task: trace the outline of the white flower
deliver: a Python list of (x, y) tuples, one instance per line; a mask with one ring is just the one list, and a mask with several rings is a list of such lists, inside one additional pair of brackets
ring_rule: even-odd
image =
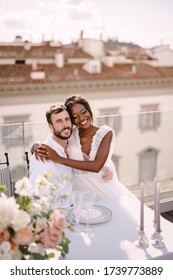
[(7, 241), (5, 241), (1, 243), (0, 246), (0, 253), (2, 253), (9, 252), (11, 249), (11, 244)]
[(35, 228), (36, 232), (37, 233), (38, 233), (44, 229), (47, 225), (47, 220), (48, 222), (47, 218), (43, 217), (42, 218), (38, 217), (36, 220)]
[(33, 242), (32, 244), (31, 242), (28, 248), (28, 251), (32, 253), (38, 253), (43, 256), (46, 254), (46, 250), (44, 248), (43, 244), (37, 244)]
[(62, 175), (57, 178), (58, 186), (59, 188), (63, 188), (69, 184), (73, 180), (74, 176), (73, 174), (65, 174), (67, 175)]
[(41, 206), (42, 210), (42, 212), (47, 212), (50, 208), (50, 203), (47, 197), (41, 197), (39, 202)]
[(40, 239), (39, 234), (35, 234), (33, 237), (33, 242), (37, 242), (35, 243), (39, 242)]
[(50, 182), (44, 177), (42, 176), (38, 176), (36, 182), (36, 194), (39, 196), (44, 196), (49, 197), (47, 196), (51, 195), (52, 191), (53, 190), (55, 189), (54, 185)]
[(41, 215), (43, 212), (46, 213), (50, 210), (50, 205), (51, 201), (49, 201), (49, 199), (50, 198), (42, 196), (44, 197), (40, 197), (42, 198), (35, 200), (37, 201), (33, 201), (29, 208), (27, 208), (27, 209), (31, 216), (37, 215)]
[(35, 202), (34, 202), (28, 207), (27, 208), (28, 212), (32, 215), (30, 216), (39, 215), (40, 215), (42, 211), (42, 206), (41, 206), (39, 201)]
[(11, 247), (10, 243), (8, 241), (4, 241), (1, 245), (0, 243), (0, 260), (12, 260)]
[(12, 260), (12, 256), (11, 252), (7, 252), (3, 253), (1, 254), (0, 252), (0, 260)]
[(22, 254), (20, 250), (18, 249), (13, 250), (11, 253), (13, 261), (14, 260), (20, 260), (22, 258)]
[(12, 228), (16, 231), (17, 231), (24, 228), (30, 223), (31, 219), (30, 215), (26, 212), (22, 210), (18, 210), (18, 212), (16, 212), (16, 214), (13, 219), (11, 223)]
[[(63, 186), (61, 185), (62, 189), (54, 185), (46, 179), (52, 176), (51, 173), (44, 177), (39, 176), (37, 183), (37, 192), (34, 193), (34, 189), (29, 182), (28, 178), (24, 177), (15, 184), (15, 193), (18, 194), (17, 198), (13, 197), (6, 197), (5, 193), (0, 194), (0, 226), (1, 240), (9, 240), (7, 241), (1, 241), (0, 246), (0, 260), (18, 260), (23, 259), (27, 260), (32, 259), (50, 259), (53, 255), (47, 254), (46, 245), (51, 233), (51, 239), (57, 238), (56, 225), (60, 232), (64, 229), (65, 221), (65, 217), (58, 212), (52, 212), (53, 203), (66, 198), (65, 197)], [(50, 240), (53, 248), (57, 246), (57, 242)], [(62, 236), (62, 242), (68, 243), (63, 234)], [(63, 177), (64, 188), (68, 187)], [(42, 240), (42, 233), (45, 232), (44, 238)], [(10, 243), (12, 239), (14, 246), (14, 248)], [(64, 249), (62, 253), (66, 253)], [(57, 188), (59, 189), (57, 194)], [(40, 256), (34, 254), (40, 254)], [(68, 182), (67, 178), (66, 182)]]
[(2, 231), (10, 225), (15, 215), (18, 210), (19, 206), (16, 202), (14, 197), (7, 198), (4, 194), (1, 194), (0, 199), (0, 232)]
[(33, 194), (33, 188), (31, 184), (29, 183), (29, 179), (27, 177), (23, 177), (22, 179), (17, 181), (15, 185), (15, 193), (20, 195), (21, 196), (26, 196), (31, 197)]

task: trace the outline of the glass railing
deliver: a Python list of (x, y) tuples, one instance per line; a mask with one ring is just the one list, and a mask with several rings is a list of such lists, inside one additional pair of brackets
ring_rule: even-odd
[[(137, 196), (139, 197), (140, 191), (139, 185), (142, 181), (145, 185), (145, 198), (146, 202), (151, 202), (153, 199), (153, 180), (155, 176), (160, 181), (161, 187), (161, 199), (169, 199), (173, 197), (173, 115), (173, 111), (162, 111), (160, 112), (153, 112), (125, 115), (115, 115), (99, 116), (95, 117), (94, 122), (97, 125), (106, 124), (112, 127), (116, 134), (116, 138), (115, 147), (112, 158), (116, 167), (120, 181), (131, 191)], [(0, 143), (1, 147), (0, 154), (0, 162), (4, 162), (5, 158), (4, 153), (7, 152), (9, 157), (10, 167), (12, 179), (13, 182), (24, 176), (28, 176), (28, 167), (26, 157), (26, 153), (28, 153), (28, 159), (31, 155), (31, 146), (38, 141), (42, 142), (50, 132), (48, 128), (47, 124), (44, 120), (43, 122), (33, 122), (9, 124), (0, 125)]]

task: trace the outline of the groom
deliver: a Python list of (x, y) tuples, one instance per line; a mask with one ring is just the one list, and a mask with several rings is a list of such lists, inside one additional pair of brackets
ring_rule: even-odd
[[(56, 104), (51, 106), (46, 112), (46, 117), (48, 125), (51, 131), (51, 135), (48, 136), (44, 143), (48, 145), (56, 151), (60, 156), (64, 157), (68, 157), (68, 140), (72, 133), (72, 125), (69, 114), (65, 106), (60, 104)], [(51, 161), (44, 161), (38, 160), (37, 151), (37, 143), (33, 146), (35, 149), (35, 154), (32, 155), (30, 161), (30, 182), (35, 189), (36, 183), (36, 179), (39, 175), (42, 176), (51, 172), (54, 175), (50, 179), (52, 183), (56, 185), (59, 178), (64, 178), (68, 177), (73, 174), (73, 168)], [(62, 185), (61, 192), (65, 192), (68, 196), (72, 192), (73, 181), (72, 180), (65, 186)], [(101, 178), (105, 181), (112, 179), (112, 173), (109, 168), (107, 168)], [(59, 190), (57, 190), (57, 195), (59, 194)]]

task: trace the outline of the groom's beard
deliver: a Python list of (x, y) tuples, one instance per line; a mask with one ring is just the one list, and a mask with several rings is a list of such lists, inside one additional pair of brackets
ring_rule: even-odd
[[(72, 132), (72, 128), (68, 127), (66, 127), (60, 131), (58, 131), (53, 128), (53, 132), (55, 136), (63, 140), (66, 140), (70, 138)], [(69, 130), (69, 135), (63, 135), (63, 133), (65, 130)]]

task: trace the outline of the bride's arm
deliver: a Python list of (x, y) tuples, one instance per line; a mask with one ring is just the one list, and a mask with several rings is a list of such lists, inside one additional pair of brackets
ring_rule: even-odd
[[(105, 163), (109, 153), (112, 137), (112, 131), (109, 131), (104, 137), (101, 142), (96, 155), (95, 159), (92, 161), (81, 161), (60, 157), (53, 149), (46, 145), (42, 144), (39, 148), (38, 150), (39, 156), (43, 157), (47, 160), (51, 160), (58, 163), (77, 169), (94, 172), (98, 172), (101, 170)], [(78, 152), (77, 150), (76, 153)]]

